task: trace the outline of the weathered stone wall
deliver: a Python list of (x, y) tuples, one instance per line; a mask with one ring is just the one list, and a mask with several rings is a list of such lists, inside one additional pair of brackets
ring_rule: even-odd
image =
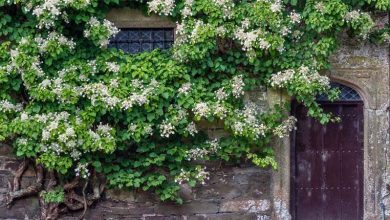
[[(85, 219), (146, 219), (150, 220), (159, 219), (191, 219), (195, 220), (212, 219), (236, 219), (245, 220), (254, 219), (265, 220), (270, 219), (272, 209), (270, 183), (272, 171), (252, 167), (244, 165), (240, 167), (234, 166), (226, 166), (222, 168), (210, 168), (212, 175), (210, 179), (205, 185), (199, 186), (191, 190), (188, 188), (183, 188), (183, 194), (187, 201), (182, 205), (167, 202), (163, 203), (150, 193), (134, 191), (112, 190), (107, 190), (103, 199), (88, 211)], [(15, 202), (11, 209), (4, 207), (0, 207), (0, 219), (39, 219), (39, 206), (37, 198), (29, 198), (21, 200)], [(8, 181), (11, 181), (12, 175), (16, 168), (19, 162), (7, 153), (0, 157), (0, 203), (4, 201), (5, 194), (8, 190)], [(27, 184), (34, 180), (34, 175), (32, 169), (26, 173), (22, 183), (22, 188), (27, 186)], [(73, 213), (75, 214), (64, 217), (62, 219), (76, 219), (81, 213)]]
[[(345, 40), (344, 44), (339, 53), (332, 58), (333, 66), (329, 74), (332, 79), (351, 86), (360, 92), (365, 102), (364, 120), (365, 126), (365, 132), (364, 179), (365, 217), (368, 219), (375, 219), (381, 212), (379, 204), (385, 192), (385, 184), (390, 182), (389, 174), (390, 174), (389, 164), (390, 160), (389, 147), (389, 106), (390, 102), (389, 65), (389, 48), (387, 47), (350, 41)], [(390, 200), (385, 207), (390, 211)]]

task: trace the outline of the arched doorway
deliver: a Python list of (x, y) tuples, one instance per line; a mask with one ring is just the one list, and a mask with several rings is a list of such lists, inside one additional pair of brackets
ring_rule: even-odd
[(307, 116), (307, 110), (303, 105), (293, 102), (292, 113), (298, 119), (297, 130), (292, 138), (291, 151), (291, 212), (293, 219), (300, 220), (340, 220), (363, 219), (363, 158), (364, 154), (363, 119), (363, 101), (357, 92), (351, 88), (337, 83), (332, 83), (331, 86), (339, 88), (341, 91), (340, 99), (334, 102), (330, 102), (324, 97), (318, 97), (318, 100), (326, 112), (331, 112), (340, 117), (342, 121), (339, 123), (330, 123), (324, 126), (314, 119)]

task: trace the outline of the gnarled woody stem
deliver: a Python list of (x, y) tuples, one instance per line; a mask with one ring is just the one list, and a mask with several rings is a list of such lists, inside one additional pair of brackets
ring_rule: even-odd
[(13, 187), (12, 191), (16, 191), (20, 189), (20, 181), (22, 176), (27, 169), (28, 168), (29, 162), (27, 159), (24, 159), (20, 165), (15, 173), (13, 181)]
[[(27, 169), (30, 161), (26, 159), (19, 166), (15, 174), (13, 181), (13, 186), (10, 187), (10, 191), (7, 195), (7, 202), (6, 204), (9, 208), (15, 200), (21, 198), (36, 195), (43, 190), (48, 191), (53, 190), (58, 184), (62, 185), (65, 193), (65, 197), (62, 203), (45, 202), (42, 196), (39, 197), (41, 208), (41, 220), (53, 220), (58, 219), (60, 215), (69, 211), (83, 211), (79, 219), (83, 219), (89, 206), (91, 206), (94, 202), (100, 198), (105, 188), (105, 180), (103, 176), (94, 172), (92, 172), (91, 180), (82, 180), (78, 177), (67, 183), (58, 183), (57, 177), (54, 171), (45, 171), (43, 165), (35, 165), (36, 178), (36, 182), (24, 189), (20, 189), (20, 181), (24, 173)], [(74, 190), (82, 186), (82, 195), (80, 195)], [(91, 186), (92, 194), (87, 194), (87, 187)]]
[(17, 184), (14, 183), (14, 189), (10, 192), (7, 195), (7, 206), (10, 207), (14, 200), (24, 197), (35, 195), (41, 191), (43, 185), (44, 171), (42, 165), (37, 165), (35, 171), (36, 169), (36, 182), (33, 184), (24, 189), (18, 189), (20, 185), (20, 178), (22, 175), (24, 171), (20, 171), (27, 168), (23, 167), (26, 166), (23, 162), (18, 170), (21, 174), (20, 175), (17, 179), (18, 180), (14, 179), (14, 182), (17, 181)]

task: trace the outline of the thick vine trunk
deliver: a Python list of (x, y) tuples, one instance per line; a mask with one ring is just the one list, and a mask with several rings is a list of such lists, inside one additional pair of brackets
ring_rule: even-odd
[[(16, 172), (13, 180), (13, 184), (10, 184), (10, 191), (7, 195), (7, 201), (6, 205), (10, 208), (15, 200), (30, 196), (38, 195), (41, 209), (41, 220), (54, 220), (59, 218), (61, 214), (64, 214), (71, 211), (83, 211), (79, 218), (83, 219), (89, 206), (90, 206), (100, 198), (105, 188), (105, 180), (103, 176), (93, 172), (90, 180), (84, 180), (77, 177), (67, 183), (59, 182), (56, 173), (53, 171), (45, 171), (43, 165), (38, 165), (34, 166), (36, 175), (36, 179), (35, 182), (26, 188), (20, 189), (21, 184), (20, 182), (23, 175), (32, 161), (25, 159), (19, 166)], [(46, 202), (43, 197), (39, 193), (43, 191), (49, 192), (58, 186), (63, 188), (65, 194), (64, 201), (60, 203)], [(81, 192), (81, 196), (76, 192)]]
[(24, 162), (26, 161), (25, 159), (20, 165), (15, 175), (14, 179), (14, 183), (13, 187), (7, 195), (6, 200), (7, 198), (7, 206), (10, 207), (15, 200), (25, 197), (32, 196), (37, 194), (41, 191), (43, 184), (44, 174), (44, 170), (42, 166), (38, 164), (35, 168), (36, 172), (36, 182), (24, 189), (20, 189), (20, 181), (22, 176), (24, 172), (27, 168), (28, 166), (28, 162)]

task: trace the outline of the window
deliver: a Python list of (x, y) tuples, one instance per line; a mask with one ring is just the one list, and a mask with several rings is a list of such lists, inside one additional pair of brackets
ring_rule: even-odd
[(173, 28), (152, 28), (148, 29), (144, 28), (123, 28), (114, 38), (110, 40), (109, 48), (116, 48), (122, 50), (127, 53), (138, 53), (148, 51), (159, 48), (160, 49), (166, 49), (171, 47), (173, 43), (174, 39), (174, 32)]
[[(331, 88), (338, 88), (340, 91), (341, 92), (338, 100), (336, 101), (361, 101), (361, 98), (357, 91), (349, 87), (338, 83), (333, 82), (329, 85), (331, 85)], [(328, 101), (327, 97), (325, 95), (321, 95), (317, 97), (317, 101)]]

